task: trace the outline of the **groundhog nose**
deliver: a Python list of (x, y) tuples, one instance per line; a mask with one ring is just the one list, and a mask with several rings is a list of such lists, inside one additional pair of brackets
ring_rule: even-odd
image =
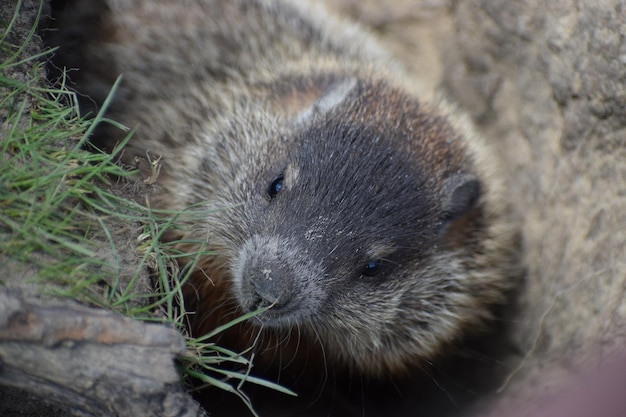
[(292, 286), (289, 279), (290, 275), (290, 271), (288, 267), (275, 262), (266, 262), (256, 263), (248, 269), (247, 278), (248, 276), (251, 292), (248, 307), (250, 311), (269, 306), (272, 310), (283, 309), (289, 304), (292, 298)]

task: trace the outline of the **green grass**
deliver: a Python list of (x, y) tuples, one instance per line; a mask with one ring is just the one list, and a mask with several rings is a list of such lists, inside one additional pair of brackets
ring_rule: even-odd
[[(163, 242), (161, 238), (166, 231), (191, 220), (198, 212), (194, 210), (178, 213), (156, 212), (128, 197), (128, 189), (134, 187), (131, 174), (115, 163), (115, 155), (85, 151), (83, 146), (98, 123), (116, 123), (105, 118), (102, 112), (91, 119), (80, 116), (75, 95), (66, 89), (63, 82), (53, 88), (43, 79), (42, 62), (49, 52), (38, 52), (24, 58), (24, 49), (35, 33), (34, 27), (20, 45), (11, 44), (7, 36), (18, 21), (14, 16), (0, 37), (0, 110), (6, 117), (0, 126), (0, 267), (12, 274), (16, 265), (26, 266), (34, 272), (23, 277), (43, 293), (71, 298), (143, 320), (164, 322), (174, 326), (185, 336), (188, 348), (185, 356), (179, 359), (183, 375), (226, 390), (240, 397), (256, 416), (242, 388), (244, 382), (262, 385), (292, 395), (288, 390), (250, 375), (251, 363), (240, 354), (219, 347), (207, 340), (224, 329), (250, 317), (245, 316), (200, 338), (189, 338), (185, 324), (185, 312), (181, 310), (182, 289), (199, 257), (212, 255), (205, 251), (203, 242), (197, 242), (197, 253), (182, 253), (176, 250), (176, 242)], [(135, 270), (125, 271), (119, 248), (120, 231), (115, 226), (123, 225), (122, 235), (134, 240), (137, 256)], [(235, 364), (248, 371), (243, 373), (229, 371), (224, 364)], [(151, 289), (146, 284), (147, 270), (152, 270)], [(6, 278), (0, 278), (0, 286), (15, 285)], [(19, 68), (26, 68), (19, 78), (11, 76)], [(181, 256), (187, 260), (182, 268), (177, 261)]]

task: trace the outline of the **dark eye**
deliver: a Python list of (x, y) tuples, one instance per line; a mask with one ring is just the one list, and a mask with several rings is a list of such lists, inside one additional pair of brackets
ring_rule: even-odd
[(283, 188), (284, 176), (280, 175), (273, 179), (268, 189), (267, 193), (270, 199), (274, 198), (282, 189)]
[(372, 277), (378, 274), (382, 269), (383, 265), (383, 261), (379, 259), (375, 259), (368, 262), (363, 269), (362, 274), (368, 277)]

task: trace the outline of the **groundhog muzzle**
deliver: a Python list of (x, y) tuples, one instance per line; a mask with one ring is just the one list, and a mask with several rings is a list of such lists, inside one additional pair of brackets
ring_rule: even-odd
[[(464, 336), (485, 328), (493, 318), (493, 306), (504, 302), (517, 274), (517, 244), (492, 157), (467, 123), (446, 105), (424, 104), (410, 93), (402, 72), (376, 43), (352, 24), (337, 21), (300, 1), (140, 1), (111, 0), (68, 2), (49, 41), (60, 46), (55, 65), (73, 68), (68, 74), (86, 112), (100, 106), (115, 78), (123, 75), (107, 116), (137, 130), (121, 156), (129, 165), (139, 161), (140, 175), (151, 176), (150, 162), (160, 158), (162, 167), (157, 181), (162, 190), (150, 204), (167, 210), (191, 207), (203, 217), (186, 226), (177, 239), (205, 241), (215, 255), (203, 258), (186, 291), (192, 331), (199, 336), (245, 312), (268, 308), (247, 322), (229, 329), (216, 340), (236, 350), (254, 346), (256, 370), (308, 367), (333, 367), (368, 376), (398, 375), (440, 355)], [(101, 148), (112, 149), (123, 134), (105, 123), (94, 133), (93, 142)], [(189, 244), (181, 243), (179, 248), (193, 251)]]

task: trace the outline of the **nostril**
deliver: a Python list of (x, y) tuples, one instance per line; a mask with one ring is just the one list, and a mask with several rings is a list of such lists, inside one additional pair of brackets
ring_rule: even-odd
[(280, 295), (276, 295), (271, 293), (266, 290), (265, 286), (260, 283), (255, 283), (255, 292), (259, 299), (263, 301), (264, 303), (269, 304), (269, 305), (274, 304), (280, 299)]
[(246, 306), (248, 311), (252, 312), (261, 309), (272, 306), (271, 305), (271, 303), (269, 303), (255, 292), (255, 293), (250, 296), (248, 305)]
[(257, 259), (249, 260), (244, 267), (240, 294), (244, 297), (240, 299), (242, 304), (247, 310), (252, 311), (262, 308), (271, 307), (273, 312), (283, 309), (289, 305), (294, 296), (293, 272), (289, 266), (275, 259), (270, 260), (266, 258), (262, 260)]
[(280, 308), (285, 306), (288, 301), (287, 289), (285, 283), (285, 279), (280, 279), (272, 277), (272, 271), (268, 269), (265, 269), (254, 275), (252, 283), (254, 288), (255, 295), (258, 300), (258, 308), (266, 307), (270, 306), (274, 308)]

